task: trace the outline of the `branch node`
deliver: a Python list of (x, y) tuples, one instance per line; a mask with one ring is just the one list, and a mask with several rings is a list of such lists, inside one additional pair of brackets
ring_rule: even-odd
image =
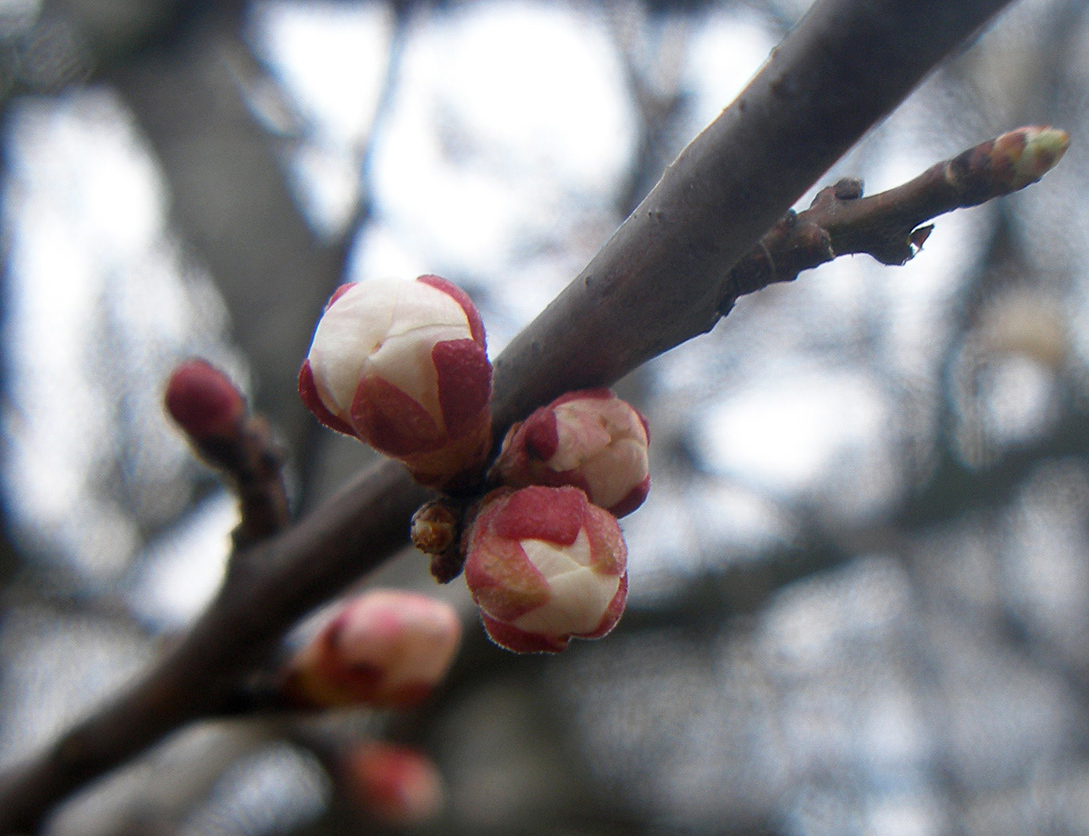
[(854, 200), (862, 197), (864, 188), (862, 180), (854, 178), (842, 178), (834, 184), (833, 189), (834, 196), (840, 200)]

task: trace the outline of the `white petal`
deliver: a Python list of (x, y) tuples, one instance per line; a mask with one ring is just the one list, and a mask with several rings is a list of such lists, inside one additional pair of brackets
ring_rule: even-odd
[(447, 340), (466, 339), (471, 337), (466, 318), (463, 312), (461, 327), (448, 325), (426, 325), (388, 337), (372, 356), (362, 373), (376, 373), (421, 404), (441, 427), (441, 412), (438, 399), (437, 373), (431, 358), (431, 351), (436, 343)]
[(454, 298), (445, 292), (423, 282), (413, 281), (411, 282), (400, 282), (401, 292), (396, 300), (390, 325), (388, 331), (389, 336), (401, 335), (424, 326), (447, 326), (462, 329), (468, 337), (468, 324), (465, 312)]
[(319, 394), (331, 411), (342, 415), (346, 413), (354, 397), (363, 363), (381, 342), (389, 329), (401, 282), (393, 280), (383, 280), (357, 284), (345, 291), (325, 313), (318, 324), (308, 357)]
[(552, 595), (547, 603), (515, 620), (512, 625), (528, 632), (546, 635), (582, 634), (594, 632), (600, 625), (603, 617), (619, 587), (620, 577), (599, 574), (589, 567), (591, 557), (588, 537), (583, 529), (573, 545), (565, 547), (539, 540), (522, 540), (522, 546), (530, 560), (548, 580)]
[(622, 439), (613, 443), (609, 448), (593, 458), (583, 463), (581, 471), (586, 478), (593, 494), (593, 501), (601, 507), (608, 508), (623, 500), (634, 487), (641, 483), (649, 471), (646, 445), (633, 439)]
[(560, 405), (554, 409), (558, 438), (557, 451), (549, 461), (549, 467), (557, 472), (577, 468), (585, 458), (594, 454), (608, 445), (611, 439), (609, 432), (597, 415), (582, 409), (577, 401)]
[[(344, 415), (349, 409), (361, 376), (373, 370), (420, 402), (437, 418), (438, 408), (435, 371), (430, 359), (431, 348), (438, 341), (469, 338), (471, 334), (465, 312), (451, 296), (429, 285), (417, 281), (371, 280), (354, 285), (342, 294), (324, 315), (318, 325), (309, 356), (319, 394), (332, 412)], [(370, 358), (374, 368), (365, 365)]]

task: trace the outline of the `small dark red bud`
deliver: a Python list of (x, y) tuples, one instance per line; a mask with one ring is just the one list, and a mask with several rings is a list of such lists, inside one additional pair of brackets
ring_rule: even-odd
[(202, 359), (194, 359), (181, 364), (173, 371), (167, 386), (164, 400), (167, 411), (188, 435), (197, 441), (234, 436), (241, 426), (246, 412), (245, 402), (240, 392), (225, 374)]

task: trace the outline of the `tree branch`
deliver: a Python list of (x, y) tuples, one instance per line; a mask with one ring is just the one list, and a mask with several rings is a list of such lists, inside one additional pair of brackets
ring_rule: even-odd
[[(1010, 0), (821, 0), (780, 46), (744, 93), (682, 153), (649, 195), (575, 281), (503, 353), (496, 363), (494, 408), (499, 439), (507, 425), (566, 390), (610, 384), (654, 356), (713, 327), (732, 292), (730, 269), (819, 176), (874, 124), (888, 114), (940, 60)], [(183, 642), (131, 690), (69, 732), (40, 757), (9, 774), (0, 789), (0, 832), (37, 829), (53, 804), (88, 781), (124, 762), (181, 725), (221, 709), (230, 679), (251, 666), (300, 616), (388, 557), (406, 542), (409, 516), (430, 494), (410, 482), (399, 464), (388, 462), (375, 466), (302, 521), (280, 535), (237, 553), (223, 589)]]
[(874, 124), (888, 114), (951, 49), (1007, 4), (1007, 0), (974, 0), (964, 3), (827, 0), (817, 3), (773, 53), (767, 64), (735, 101), (682, 152), (656, 186), (583, 271), (498, 358), (495, 370), (497, 435), (511, 422), (570, 389), (608, 385), (649, 359), (712, 328), (721, 315), (722, 301), (729, 296), (729, 270), (818, 178)]
[(915, 256), (934, 227), (925, 222), (956, 209), (974, 206), (1021, 189), (1037, 181), (1059, 161), (1069, 145), (1069, 136), (1065, 131), (1040, 127), (1022, 127), (980, 144), (933, 166), (906, 184), (863, 199), (861, 181), (846, 178), (820, 191), (809, 209), (799, 214), (788, 212), (730, 272), (731, 293), (721, 303), (725, 313), (736, 298), (776, 282), (793, 281), (802, 270), (814, 268), (841, 255), (866, 253), (885, 265), (902, 265)]

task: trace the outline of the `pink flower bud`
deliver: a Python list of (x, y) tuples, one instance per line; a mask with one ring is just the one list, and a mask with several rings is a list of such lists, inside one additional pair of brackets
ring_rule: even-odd
[(443, 784), (437, 768), (428, 756), (414, 749), (389, 743), (370, 742), (357, 746), (344, 757), (339, 776), (347, 796), (376, 819), (390, 826), (401, 827), (419, 824), (435, 816), (441, 808), (443, 800)]
[(424, 701), (450, 668), (460, 640), (461, 626), (455, 610), (445, 603), (419, 594), (388, 590), (374, 590), (350, 601), (288, 665), (286, 689), (304, 704), (325, 707), (364, 704), (380, 708), (410, 708)]
[(1055, 129), (1050, 126), (1026, 126), (1006, 133), (980, 147), (988, 150), (988, 157), (997, 189), (1001, 193), (1016, 191), (1039, 180), (1061, 160), (1069, 146), (1069, 135), (1066, 131)]
[(560, 652), (572, 637), (598, 638), (610, 632), (622, 615), (627, 593), (626, 546), (617, 520), (608, 512), (590, 503), (579, 488), (530, 486), (519, 490), (501, 489), (487, 496), (469, 531), (465, 572), (467, 584), (481, 612), (484, 625), (493, 642), (516, 652)]
[(403, 461), (421, 484), (441, 488), (480, 469), (491, 444), (490, 412), (491, 366), (486, 356), (485, 334), (479, 314), (465, 292), (438, 276), (422, 276), (414, 282), (390, 280), (343, 285), (331, 299), (317, 327), (307, 360), (300, 369), (299, 388), (303, 401), (326, 427), (355, 436), (384, 454)]
[(195, 442), (231, 438), (238, 434), (245, 417), (246, 409), (242, 395), (224, 373), (202, 359), (193, 359), (176, 367), (168, 382), (164, 400), (168, 413)]
[(636, 509), (646, 498), (650, 483), (648, 456), (649, 431), (644, 417), (629, 404), (605, 388), (567, 393), (513, 426), (507, 435), (491, 474), (493, 479), (511, 487), (534, 485), (558, 486), (571, 485), (582, 489), (592, 502), (619, 517)]

